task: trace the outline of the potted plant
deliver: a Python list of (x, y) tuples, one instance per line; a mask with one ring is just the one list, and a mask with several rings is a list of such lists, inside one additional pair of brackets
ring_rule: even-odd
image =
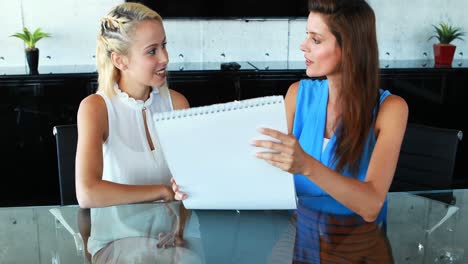
[(30, 74), (38, 74), (38, 68), (39, 50), (36, 46), (36, 43), (41, 39), (46, 37), (50, 37), (51, 35), (42, 31), (39, 27), (32, 33), (24, 26), (23, 32), (19, 32), (9, 37), (16, 37), (21, 39), (25, 42), (26, 46), (25, 52), (30, 72)]
[(428, 40), (434, 38), (438, 39), (439, 43), (433, 44), (434, 55), (435, 59), (435, 65), (451, 65), (452, 63), (456, 47), (455, 45), (450, 44), (453, 40), (458, 39), (462, 40), (465, 33), (461, 31), (461, 28), (457, 27), (453, 27), (443, 22), (437, 26), (433, 25), (436, 34), (430, 37)]

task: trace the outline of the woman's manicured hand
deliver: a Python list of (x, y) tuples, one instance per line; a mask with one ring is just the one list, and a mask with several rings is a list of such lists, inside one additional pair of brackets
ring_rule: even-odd
[(179, 188), (174, 178), (171, 178), (172, 188), (172, 189), (175, 194), (174, 198), (176, 199), (174, 200), (183, 200), (187, 198), (187, 195), (184, 193), (180, 192)]
[(295, 174), (304, 174), (305, 166), (307, 160), (308, 154), (304, 152), (294, 135), (288, 135), (276, 130), (267, 128), (262, 128), (258, 130), (263, 134), (278, 140), (280, 142), (276, 142), (271, 140), (256, 140), (251, 143), (255, 146), (271, 150), (274, 152), (257, 152), (256, 156), (285, 171)]

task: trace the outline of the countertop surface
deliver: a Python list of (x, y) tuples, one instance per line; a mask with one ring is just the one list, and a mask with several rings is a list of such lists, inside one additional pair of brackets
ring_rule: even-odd
[[(442, 66), (434, 65), (434, 60), (380, 60), (380, 69), (434, 69), (439, 68), (452, 70), (468, 68), (468, 60), (454, 60), (451, 66)], [(295, 71), (305, 70), (305, 63), (302, 61), (246, 61), (242, 62), (237, 62), (240, 66), (239, 71), (286, 71), (290, 70)], [(96, 69), (95, 65), (39, 65), (39, 75), (56, 74), (96, 74)], [(170, 63), (168, 66), (168, 70), (173, 72), (190, 71), (221, 71), (221, 62), (187, 62), (185, 63)], [(3, 67), (0, 64), (0, 75), (28, 75), (29, 73), (27, 66)]]

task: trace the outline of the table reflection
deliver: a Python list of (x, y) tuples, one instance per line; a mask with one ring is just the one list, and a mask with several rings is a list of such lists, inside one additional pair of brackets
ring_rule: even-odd
[(388, 193), (388, 208), (384, 208), (376, 221), (369, 224), (329, 197), (299, 197), (297, 210), (290, 211), (272, 210), (203, 210), (183, 211), (179, 202), (133, 204), (87, 210), (74, 206), (48, 206), (0, 208), (0, 263), (203, 263), (262, 263), (273, 264), (296, 263), (468, 263), (468, 254), (465, 253), (468, 235), (468, 211), (466, 205), (468, 198), (468, 190), (449, 190), (443, 191), (416, 193)]
[(179, 203), (147, 203), (116, 206), (86, 210), (81, 210), (83, 216), (79, 218), (79, 224), (87, 251), (88, 259), (95, 263), (205, 263), (200, 248), (200, 234), (197, 216), (186, 211), (189, 217), (184, 216)]
[(332, 198), (326, 197), (302, 197), (298, 199), (298, 209), (294, 211), (268, 210), (203, 210), (183, 211), (179, 202), (123, 205), (87, 210), (80, 209), (78, 221), (87, 259), (93, 263), (256, 263), (282, 264), (289, 263), (393, 263), (392, 252), (385, 232), (386, 210), (385, 207), (376, 222), (366, 223), (360, 216), (352, 213)]
[(365, 221), (358, 215), (351, 212), (333, 199), (329, 197), (316, 197), (314, 198), (303, 198), (299, 199), (298, 206), (296, 213), (296, 235), (294, 251), (294, 263), (300, 264), (305, 263), (394, 263), (393, 259), (391, 247), (386, 235), (386, 208), (383, 208), (376, 221), (370, 223)]

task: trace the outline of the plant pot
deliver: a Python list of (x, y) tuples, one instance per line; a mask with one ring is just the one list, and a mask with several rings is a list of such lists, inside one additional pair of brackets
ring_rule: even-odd
[(38, 74), (38, 69), (39, 53), (39, 49), (35, 48), (37, 49), (32, 49), (28, 50), (28, 48), (25, 52), (26, 56), (28, 65), (29, 67), (29, 74)]
[(451, 65), (452, 63), (456, 47), (457, 46), (455, 46), (451, 44), (434, 44), (433, 46), (435, 62), (436, 65)]

